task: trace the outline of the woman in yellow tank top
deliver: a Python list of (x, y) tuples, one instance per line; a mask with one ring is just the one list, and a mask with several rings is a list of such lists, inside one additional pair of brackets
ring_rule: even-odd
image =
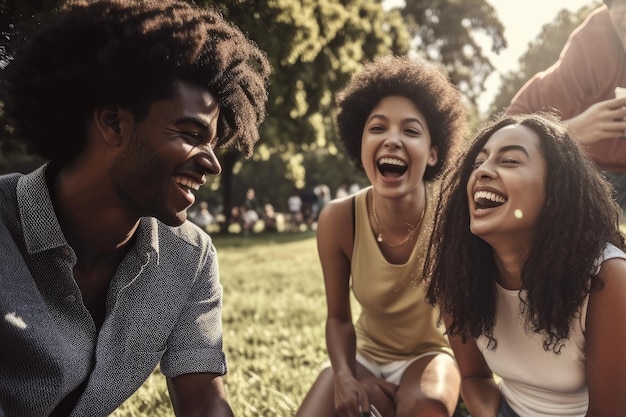
[[(369, 414), (373, 404), (384, 416), (450, 416), (454, 412), (458, 398), (460, 378), (456, 364), (442, 329), (437, 327), (438, 312), (426, 303), (422, 269), (432, 228), (437, 192), (433, 182), (464, 133), (465, 113), (458, 91), (437, 68), (422, 60), (388, 56), (366, 65), (339, 95), (337, 125), (348, 155), (366, 174), (371, 185), (355, 195), (331, 201), (324, 207), (318, 222), (318, 250), (325, 280), (328, 312), (326, 326), (326, 341), (332, 366), (322, 371), (298, 411), (297, 417), (344, 416), (356, 417)], [(350, 289), (361, 307), (361, 316), (353, 323), (350, 303)]]

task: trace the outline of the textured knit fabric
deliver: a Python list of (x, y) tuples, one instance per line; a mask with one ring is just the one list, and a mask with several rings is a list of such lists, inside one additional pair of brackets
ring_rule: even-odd
[(47, 416), (62, 399), (85, 380), (87, 385), (71, 416), (107, 416), (139, 388), (160, 361), (162, 373), (171, 377), (189, 373), (207, 372), (221, 374), (226, 373), (226, 362), (222, 351), (221, 312), (222, 289), (219, 280), (215, 249), (208, 236), (189, 222), (175, 228), (166, 226), (152, 218), (142, 218), (136, 233), (135, 243), (119, 267), (109, 287), (106, 303), (106, 317), (99, 333), (83, 302), (72, 272), (77, 258), (64, 237), (54, 211), (44, 177), (46, 165), (30, 174), (0, 177), (1, 220), (0, 225), (0, 286), (0, 407), (8, 417)]
[(425, 302), (425, 291), (422, 272), (428, 245), (433, 226), (434, 215), (433, 184), (427, 183), (426, 208), (420, 230), (416, 232), (417, 240), (409, 259), (405, 264), (399, 265), (389, 263), (380, 250), (370, 226), (366, 202), (366, 196), (371, 187), (359, 191), (355, 196), (355, 238), (351, 262), (352, 288), (356, 299), (361, 306), (361, 313), (355, 325), (357, 340), (357, 349), (363, 356), (379, 363), (387, 363), (392, 361), (409, 359), (427, 352), (451, 352), (447, 339), (443, 334), (443, 329), (436, 326), (438, 311)]
[[(542, 110), (555, 110), (564, 121), (578, 115), (597, 102), (615, 98), (614, 91), (616, 87), (626, 87), (626, 52), (613, 27), (606, 6), (602, 6), (591, 13), (588, 17), (570, 36), (558, 60), (553, 66), (531, 78), (517, 94), (506, 111), (507, 114), (531, 113)], [(600, 169), (615, 172), (626, 172), (626, 140), (617, 137), (600, 141), (584, 147)]]
[[(539, 334), (526, 330), (521, 312), (520, 291), (507, 290), (497, 285), (498, 300), (497, 305), (497, 318), (494, 330), (494, 335), (498, 343), (496, 351), (487, 349), (487, 340), (484, 336), (476, 340), (490, 369), (501, 378), (500, 389), (503, 396), (517, 414), (526, 417), (585, 416), (588, 406), (588, 395), (585, 366), (585, 326), (588, 298), (584, 301), (578, 319), (573, 322), (569, 337), (559, 355), (543, 350), (543, 338)], [(614, 258), (626, 259), (626, 254), (614, 246), (608, 244), (602, 261)]]

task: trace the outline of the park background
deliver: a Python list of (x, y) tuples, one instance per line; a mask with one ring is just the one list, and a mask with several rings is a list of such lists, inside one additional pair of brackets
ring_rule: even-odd
[[(247, 188), (254, 188), (259, 204), (271, 203), (278, 212), (287, 212), (286, 201), (294, 189), (304, 194), (323, 183), (333, 194), (341, 184), (367, 185), (366, 179), (344, 157), (334, 124), (334, 95), (364, 63), (384, 54), (416, 54), (436, 62), (460, 90), (468, 110), (469, 132), (506, 107), (517, 90), (533, 75), (553, 64), (572, 30), (595, 8), (602, 4), (600, 0), (536, 0), (521, 3), (508, 0), (232, 0), (228, 1), (194, 0), (196, 4), (216, 7), (264, 49), (274, 69), (269, 90), (268, 117), (260, 129), (261, 139), (252, 157), (246, 160), (230, 148), (218, 152), (223, 168), (222, 176), (211, 179), (197, 194), (197, 201), (206, 201), (213, 215), (225, 217), (224, 226), (210, 230), (219, 253), (224, 296), (224, 345), (231, 367), (225, 379), (229, 399), (237, 416), (292, 416), (326, 359), (324, 336), (325, 304), (323, 283), (315, 245), (315, 228), (279, 233), (262, 232), (247, 234), (229, 233), (228, 220), (233, 208), (243, 204)], [(55, 12), (60, 0), (0, 0), (0, 107), (3, 93), (2, 72), (11, 59), (15, 42), (25, 36), (20, 28), (35, 25), (40, 18)], [(142, 388), (113, 415), (118, 416), (173, 416), (163, 378), (157, 369)], [(0, 109), (0, 174), (14, 171), (29, 172), (43, 161), (29, 154), (22, 143), (11, 135), (12, 128)], [(508, 38), (515, 42), (515, 57), (508, 50)], [(514, 3), (526, 13), (510, 14)]]

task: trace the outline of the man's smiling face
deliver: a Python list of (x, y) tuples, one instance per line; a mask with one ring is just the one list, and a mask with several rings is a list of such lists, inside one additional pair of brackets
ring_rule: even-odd
[(175, 82), (173, 98), (156, 102), (151, 105), (147, 116), (135, 125), (134, 133), (123, 152), (116, 160), (112, 168), (112, 177), (114, 185), (134, 216), (153, 216), (165, 223), (174, 226), (182, 224), (186, 219), (186, 209), (194, 203), (195, 199), (193, 192), (206, 182), (205, 174), (218, 175), (222, 170), (213, 150), (217, 140), (217, 127), (219, 108), (215, 98), (204, 88), (184, 82)]

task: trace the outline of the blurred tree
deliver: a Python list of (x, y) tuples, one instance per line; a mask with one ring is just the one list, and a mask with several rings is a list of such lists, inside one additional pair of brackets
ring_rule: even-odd
[[(225, 1), (205, 0), (204, 4), (212, 4), (221, 9), (225, 16), (247, 32), (268, 55), (274, 70), (269, 90), (268, 117), (261, 127), (261, 141), (254, 155), (265, 161), (277, 153), (283, 161), (285, 168), (283, 178), (290, 179), (292, 186), (304, 187), (305, 177), (301, 153), (314, 152), (318, 149), (330, 148), (330, 153), (336, 153), (336, 140), (332, 117), (334, 93), (343, 87), (363, 62), (388, 53), (407, 54), (409, 46), (409, 34), (399, 12), (385, 13), (380, 2), (356, 0), (270, 0), (263, 2), (252, 0)], [(220, 187), (222, 191), (225, 211), (229, 213), (233, 198), (229, 193), (234, 190), (233, 173), (241, 155), (227, 149), (221, 157), (223, 168)]]
[(491, 50), (497, 53), (507, 46), (503, 26), (488, 0), (427, 0), (413, 1), (407, 0), (404, 8), (400, 9), (415, 40), (414, 48), (429, 59), (443, 63), (452, 82), (458, 86), (460, 90), (470, 103), (475, 106), (477, 98), (485, 89), (485, 81), (495, 68), (484, 54), (479, 41), (487, 41), (491, 43)]
[[(50, 12), (59, 4), (61, 0), (0, 0), (0, 70), (4, 69), (10, 61), (15, 43), (24, 36), (18, 31), (17, 27), (29, 27), (37, 24), (39, 16)], [(2, 105), (0, 102), (0, 150), (0, 173), (15, 172), (29, 172), (43, 162), (41, 158), (28, 154), (23, 143), (11, 137), (11, 129), (5, 120)], [(2, 88), (2, 79), (0, 75), (0, 88)]]
[(506, 109), (517, 92), (529, 79), (537, 73), (546, 70), (558, 60), (560, 53), (573, 30), (581, 24), (591, 11), (598, 7), (601, 3), (597, 1), (594, 4), (580, 8), (577, 12), (571, 12), (566, 9), (561, 10), (557, 16), (556, 20), (543, 26), (540, 32), (533, 42), (529, 43), (527, 51), (519, 58), (519, 71), (510, 71), (506, 74), (501, 76), (501, 86), (489, 109), (489, 118)]
[[(300, 188), (317, 176), (304, 170), (308, 153), (342, 162), (333, 121), (334, 94), (344, 86), (351, 76), (364, 62), (388, 53), (405, 54), (410, 51), (412, 37), (417, 53), (444, 64), (451, 77), (472, 104), (484, 87), (484, 80), (493, 67), (483, 55), (473, 34), (486, 34), (496, 52), (506, 45), (501, 24), (495, 16), (493, 8), (484, 0), (438, 0), (408, 1), (406, 8), (384, 11), (382, 0), (239, 0), (186, 0), (202, 5), (213, 5), (243, 30), (266, 51), (274, 69), (269, 90), (268, 117), (261, 127), (261, 139), (253, 158), (259, 168), (261, 163), (277, 157), (271, 170)], [(4, 33), (0, 44), (1, 62), (8, 62), (12, 53), (10, 40), (21, 35), (15, 31), (16, 23), (25, 21), (36, 23), (38, 16), (52, 12), (61, 0), (0, 0), (0, 29)], [(211, 189), (220, 191), (225, 213), (229, 213), (234, 199), (233, 188), (240, 182), (253, 182), (257, 173), (241, 169), (240, 153), (225, 149), (220, 151), (223, 173), (217, 186), (212, 182)], [(3, 141), (0, 150), (0, 173), (14, 170), (22, 148), (13, 142)], [(10, 137), (10, 128), (0, 113), (0, 136)], [(23, 157), (20, 166), (36, 166), (41, 162)], [(266, 181), (263, 186), (269, 189), (274, 183)], [(309, 164), (311, 170), (323, 164)]]
[[(335, 139), (330, 112), (333, 101), (333, 93), (342, 87), (362, 62), (386, 53), (404, 54), (408, 51), (409, 35), (399, 13), (385, 13), (378, 2), (319, 0), (270, 0), (264, 3), (253, 0), (224, 1), (197, 0), (199, 4), (216, 6), (229, 19), (240, 27), (266, 51), (274, 69), (269, 93), (268, 118), (261, 128), (263, 140), (256, 153), (264, 160), (276, 153), (284, 157), (287, 167), (286, 176), (296, 183), (303, 183), (304, 175), (300, 165), (292, 162), (298, 152), (324, 148)], [(15, 28), (27, 23), (35, 24), (39, 16), (52, 12), (60, 2), (56, 0), (5, 0), (0, 2), (0, 28), (3, 32), (1, 50), (3, 62), (11, 61), (13, 43), (21, 37)], [(229, 213), (234, 169), (241, 155), (233, 150), (223, 150), (221, 156), (223, 171), (220, 188), (226, 209)], [(16, 169), (14, 162), (24, 149), (17, 142), (3, 141), (0, 151), (0, 171), (7, 172)], [(10, 126), (2, 119), (3, 137), (10, 137)], [(34, 159), (31, 168), (42, 162), (38, 159)]]

